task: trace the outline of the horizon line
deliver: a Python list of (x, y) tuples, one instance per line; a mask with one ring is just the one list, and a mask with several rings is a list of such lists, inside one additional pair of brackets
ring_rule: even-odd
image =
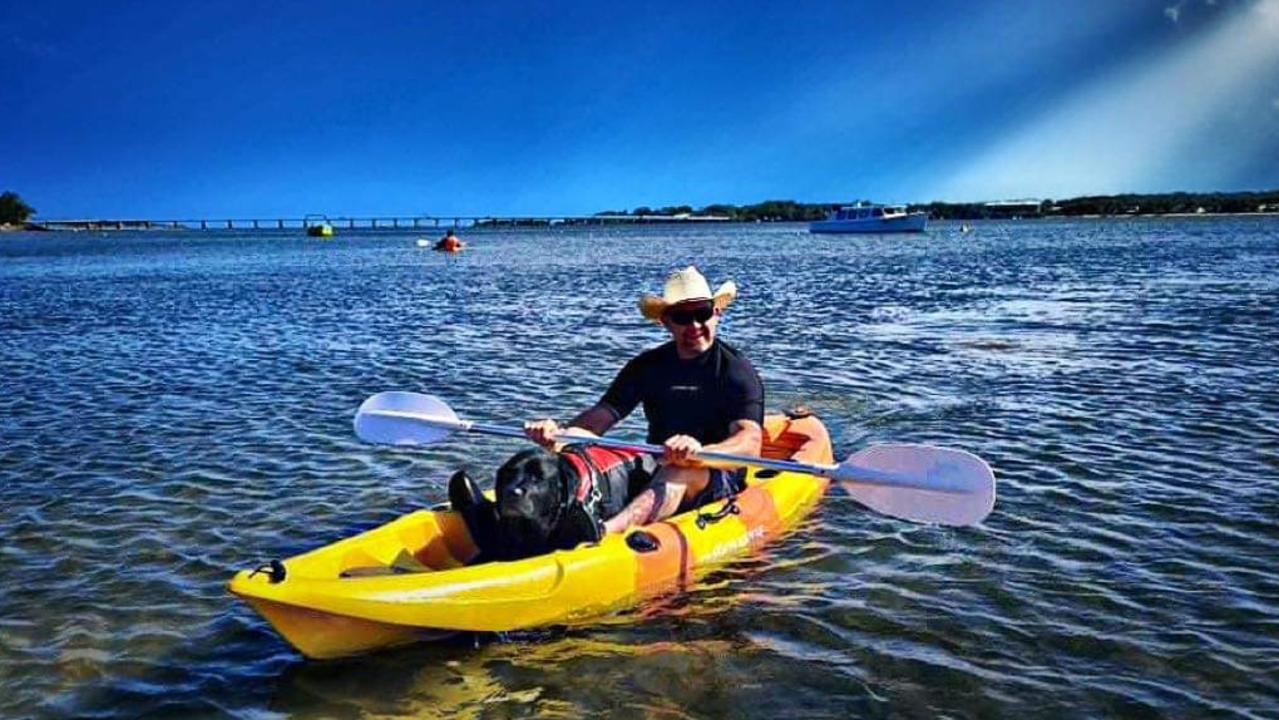
[[(584, 220), (605, 216), (626, 215), (632, 210), (602, 210), (589, 214), (545, 212), (507, 215), (494, 213), (484, 214), (382, 214), (336, 215), (325, 213), (289, 213), (282, 215), (238, 216), (173, 217), (161, 219), (120, 216), (108, 220), (105, 216), (96, 218), (41, 217), (36, 212), (27, 222), (118, 222), (147, 221), (159, 223), (257, 221), (288, 222), (306, 222), (312, 220), (366, 221), (391, 220), (445, 220), (547, 219)], [(940, 205), (986, 205), (1002, 203), (1022, 204), (1052, 202), (1057, 203), (1088, 199), (1128, 197), (1172, 196), (1255, 195), (1279, 194), (1279, 187), (1263, 189), (1196, 191), (1180, 190), (1153, 192), (1131, 192), (1077, 195), (1065, 198), (1039, 197), (1006, 198), (975, 200), (942, 200), (895, 202), (882, 202), (864, 199), (834, 202), (809, 202), (790, 199), (768, 199), (746, 204), (719, 202), (709, 203), (698, 208), (688, 204), (672, 205), (656, 208), (641, 204), (633, 208), (651, 210), (646, 215), (664, 217), (655, 213), (659, 210), (686, 207), (693, 208), (693, 212), (701, 212), (713, 207), (749, 208), (769, 203), (790, 203), (803, 206), (836, 207), (859, 202), (915, 206)]]

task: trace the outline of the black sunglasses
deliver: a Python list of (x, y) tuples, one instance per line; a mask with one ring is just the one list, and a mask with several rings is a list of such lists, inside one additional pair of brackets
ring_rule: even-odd
[(666, 316), (673, 324), (684, 326), (688, 325), (695, 321), (701, 323), (705, 323), (714, 315), (714, 308), (710, 305), (704, 305), (694, 309), (670, 310)]

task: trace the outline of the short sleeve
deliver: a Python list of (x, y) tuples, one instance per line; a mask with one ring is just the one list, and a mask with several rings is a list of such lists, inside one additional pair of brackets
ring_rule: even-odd
[(620, 421), (631, 413), (641, 400), (641, 378), (642, 372), (641, 358), (637, 357), (628, 362), (619, 373), (603, 396), (598, 404), (609, 410), (615, 415), (615, 419)]
[(763, 383), (751, 363), (744, 358), (739, 358), (738, 362), (732, 363), (725, 387), (725, 412), (729, 422), (745, 419), (750, 420), (762, 425), (763, 421), (765, 401)]

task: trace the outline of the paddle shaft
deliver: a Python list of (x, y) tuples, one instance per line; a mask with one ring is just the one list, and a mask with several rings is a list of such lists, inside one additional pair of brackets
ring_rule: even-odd
[[(459, 431), (486, 435), (528, 439), (523, 429), (475, 422), (466, 420), (448, 420), (437, 418), (428, 418), (418, 414), (385, 410), (376, 410), (368, 414), (386, 417), (407, 419), (434, 426)], [(800, 472), (817, 475), (830, 476), (838, 469), (839, 465), (809, 465), (795, 462), (723, 453), (702, 451), (695, 455), (700, 460), (752, 466), (781, 471)], [(581, 436), (560, 434), (556, 439), (567, 444), (581, 444), (635, 451), (659, 456), (665, 453), (665, 446), (647, 444), (596, 436)]]
[[(853, 482), (862, 481), (879, 485), (928, 490), (945, 493), (967, 493), (967, 489), (946, 487), (935, 478), (924, 486), (914, 477), (866, 468), (854, 468), (847, 465), (815, 465), (784, 460), (703, 451), (695, 454), (699, 460), (735, 465), (749, 466), (784, 472), (794, 472)], [(486, 435), (528, 439), (523, 429), (475, 422), (461, 419), (454, 420), (426, 417), (417, 413), (388, 410), (373, 410), (368, 414), (391, 418), (404, 419), (450, 430)], [(602, 437), (560, 435), (557, 439), (569, 444), (581, 444), (635, 451), (655, 455), (665, 454), (664, 446), (630, 442)]]

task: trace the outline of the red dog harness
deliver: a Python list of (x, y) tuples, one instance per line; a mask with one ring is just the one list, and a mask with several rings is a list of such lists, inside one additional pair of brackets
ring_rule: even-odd
[(632, 473), (641, 467), (651, 474), (653, 461), (650, 455), (636, 451), (590, 446), (571, 445), (563, 450), (561, 456), (568, 461), (578, 478), (576, 491), (572, 493), (576, 500), (592, 517), (603, 520), (621, 511), (628, 500), (629, 489)]

